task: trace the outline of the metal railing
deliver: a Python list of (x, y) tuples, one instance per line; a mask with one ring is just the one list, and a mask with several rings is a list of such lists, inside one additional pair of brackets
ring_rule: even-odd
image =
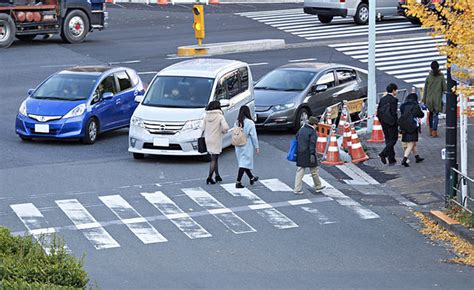
[(471, 189), (474, 183), (474, 179), (473, 179), (454, 168), (451, 168), (450, 181), (450, 190), (446, 197), (446, 205), (449, 205), (449, 203), (454, 202), (455, 203), (471, 214), (471, 227), (474, 227), (474, 214), (473, 216), (474, 199), (471, 194)]

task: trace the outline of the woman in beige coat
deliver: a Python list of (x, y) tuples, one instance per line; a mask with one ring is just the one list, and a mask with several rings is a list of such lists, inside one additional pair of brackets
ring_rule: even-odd
[[(209, 175), (206, 181), (207, 184), (214, 184), (217, 182), (223, 181), (218, 172), (218, 159), (219, 155), (222, 151), (222, 143), (223, 135), (229, 130), (229, 126), (225, 120), (219, 101), (211, 101), (208, 105), (206, 109), (206, 115), (204, 119), (203, 132), (205, 139), (207, 150), (211, 157), (211, 161), (209, 171)], [(215, 182), (213, 179), (213, 174), (215, 174)]]

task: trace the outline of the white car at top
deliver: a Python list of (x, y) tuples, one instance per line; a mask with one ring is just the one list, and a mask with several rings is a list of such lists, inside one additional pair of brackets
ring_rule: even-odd
[[(304, 0), (304, 13), (317, 15), (321, 23), (330, 23), (335, 16), (348, 17), (353, 17), (356, 24), (368, 24), (369, 12), (368, 0)], [(376, 12), (380, 18), (386, 16), (394, 16), (398, 15), (398, 0), (376, 0)]]
[[(137, 97), (136, 101), (140, 103), (131, 118), (129, 134), (129, 152), (132, 152), (135, 159), (143, 159), (145, 154), (162, 155), (176, 155), (181, 156), (204, 155), (197, 151), (197, 140), (202, 134), (202, 128), (205, 109), (209, 102), (216, 100), (220, 101), (224, 116), (228, 124), (232, 127), (236, 122), (240, 108), (244, 105), (248, 105), (253, 115), (255, 111), (254, 93), (252, 75), (248, 64), (239, 61), (219, 59), (194, 59), (180, 62), (161, 70), (154, 78), (149, 86), (145, 95)], [(231, 146), (232, 129), (223, 138), (223, 147)]]

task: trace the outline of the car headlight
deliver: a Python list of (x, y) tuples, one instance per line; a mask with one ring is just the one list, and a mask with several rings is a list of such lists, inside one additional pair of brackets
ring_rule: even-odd
[(27, 116), (26, 99), (25, 102), (24, 100), (20, 106), (19, 110), (19, 114), (26, 116)]
[(65, 116), (64, 114), (63, 118), (70, 118), (80, 116), (84, 113), (86, 109), (86, 105), (85, 104), (81, 104), (70, 110)]
[(188, 120), (184, 125), (182, 129), (182, 131), (193, 130), (199, 129), (202, 128), (203, 124), (203, 120)]
[(132, 116), (131, 121), (130, 121), (132, 126), (136, 126), (141, 128), (145, 128), (144, 123), (142, 119), (134, 116)]
[(293, 108), (295, 104), (293, 103), (290, 103), (286, 104), (281, 104), (273, 106), (273, 108), (277, 111), (285, 110), (288, 109)]

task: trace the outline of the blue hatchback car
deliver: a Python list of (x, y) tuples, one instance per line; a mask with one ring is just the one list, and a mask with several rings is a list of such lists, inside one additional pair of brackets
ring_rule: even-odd
[(135, 100), (136, 96), (144, 94), (144, 87), (137, 73), (133, 69), (122, 67), (92, 66), (86, 67), (76, 67), (53, 74), (36, 88), (28, 91), (28, 98), (21, 104), (16, 120), (16, 132), (22, 140), (29, 140), (33, 138), (52, 138), (63, 139), (78, 138), (85, 144), (91, 144), (95, 142), (99, 133), (129, 126), (131, 116), (138, 104)]

